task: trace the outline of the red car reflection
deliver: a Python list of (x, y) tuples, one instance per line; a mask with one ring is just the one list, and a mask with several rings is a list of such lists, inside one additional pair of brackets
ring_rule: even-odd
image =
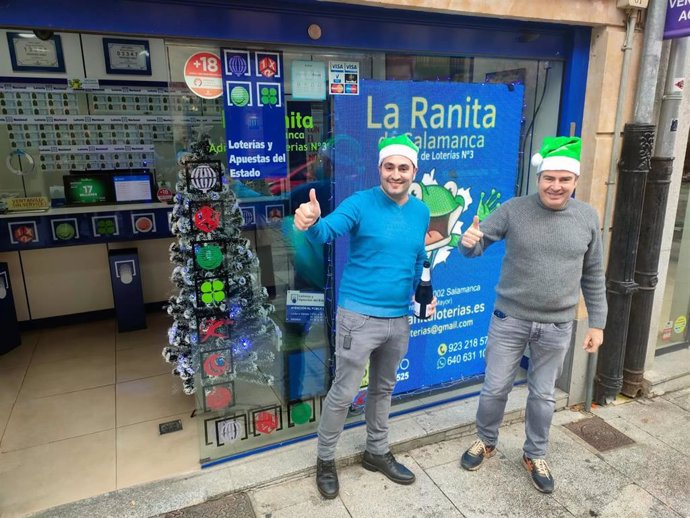
[(316, 160), (312, 159), (290, 171), (286, 178), (268, 178), (267, 183), (270, 193), (274, 195), (278, 195), (292, 190), (296, 187), (305, 183), (313, 181), (317, 178), (314, 173), (314, 165)]

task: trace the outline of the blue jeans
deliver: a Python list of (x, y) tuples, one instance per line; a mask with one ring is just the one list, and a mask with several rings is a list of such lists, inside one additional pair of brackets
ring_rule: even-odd
[(555, 383), (561, 373), (565, 357), (571, 342), (573, 322), (557, 323), (541, 323), (522, 320), (494, 312), (491, 320), (486, 351), (486, 370), (484, 383), (480, 395), (476, 420), (478, 437), (489, 447), (497, 444), (499, 427), (502, 421), (508, 396), (512, 388), (521, 359), (528, 346), (530, 351), (528, 375), (528, 395), (525, 419), (526, 439), (523, 448), (525, 454), (532, 459), (545, 458), (550, 427), (555, 407)]
[(409, 324), (407, 316), (392, 318), (378, 318), (360, 314), (338, 307), (336, 321), (336, 374), (332, 385), (324, 401), (318, 432), (317, 456), (323, 460), (334, 460), (338, 439), (343, 429), (350, 405), (358, 391), (365, 371), (367, 360), (369, 360), (369, 381), (365, 406), (365, 414), (367, 430), (366, 450), (375, 455), (381, 455), (389, 451), (388, 438), (388, 421), (392, 392), (395, 385), (398, 366), (407, 351), (409, 339)]

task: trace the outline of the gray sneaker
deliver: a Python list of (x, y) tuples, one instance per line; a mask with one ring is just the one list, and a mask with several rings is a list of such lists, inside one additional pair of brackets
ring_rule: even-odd
[(482, 440), (478, 439), (464, 452), (461, 458), (461, 466), (465, 469), (471, 471), (477, 470), (480, 466), (485, 458), (491, 458), (496, 452), (495, 446), (487, 446)]

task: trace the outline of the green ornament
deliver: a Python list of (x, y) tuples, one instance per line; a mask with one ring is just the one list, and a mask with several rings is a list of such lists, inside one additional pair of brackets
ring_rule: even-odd
[(235, 86), (230, 93), (231, 102), (237, 106), (242, 107), (247, 105), (249, 101), (249, 93), (245, 87), (239, 86)]
[(261, 100), (263, 104), (272, 105), (276, 105), (278, 100), (277, 97), (277, 89), (272, 87), (263, 87), (260, 92), (261, 94)]
[(292, 419), (295, 424), (300, 425), (307, 423), (311, 419), (312, 415), (312, 409), (310, 405), (306, 402), (302, 402), (294, 405), (291, 409), (291, 413)]
[(74, 226), (70, 223), (65, 222), (58, 224), (55, 228), (55, 235), (58, 239), (63, 240), (69, 240), (75, 237), (76, 234)]
[(223, 254), (220, 247), (217, 245), (207, 245), (199, 248), (196, 254), (196, 260), (200, 267), (206, 270), (213, 270), (222, 264), (223, 260)]
[(222, 302), (225, 298), (224, 288), (225, 286), (223, 282), (217, 279), (210, 281), (205, 281), (200, 285), (201, 299), (204, 304), (209, 305), (216, 303)]
[(102, 218), (104, 219), (99, 219), (96, 225), (97, 233), (100, 235), (112, 235), (115, 233), (116, 229), (114, 220), (111, 218)]

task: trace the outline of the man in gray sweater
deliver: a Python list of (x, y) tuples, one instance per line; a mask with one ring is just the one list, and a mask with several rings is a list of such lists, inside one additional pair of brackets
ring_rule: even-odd
[(581, 290), (587, 307), (589, 323), (583, 346), (586, 351), (594, 353), (602, 343), (607, 314), (604, 271), (599, 219), (594, 208), (571, 197), (579, 180), (581, 140), (576, 137), (546, 137), (539, 153), (531, 161), (538, 169), (538, 193), (514, 198), (503, 204), (479, 225), (477, 216), (462, 237), (460, 251), (467, 257), (477, 257), (493, 243), (503, 239), (506, 246), (486, 348), (486, 371), (476, 418), (478, 438), (462, 456), (461, 467), (471, 471), (478, 469), (484, 459), (495, 455), (499, 427), (503, 418), (506, 402), (525, 350), (529, 346), (528, 395), (525, 418), (526, 439), (523, 448), (523, 464), (530, 474), (534, 485), (540, 492), (549, 493), (554, 490), (554, 479), (545, 460), (550, 427), (555, 405), (555, 385), (571, 342), (572, 329)]

